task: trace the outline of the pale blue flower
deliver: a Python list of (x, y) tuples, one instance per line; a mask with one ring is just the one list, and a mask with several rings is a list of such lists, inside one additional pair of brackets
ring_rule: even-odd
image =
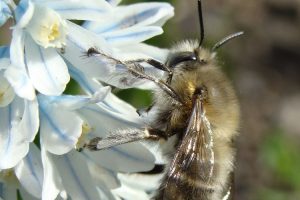
[[(144, 120), (136, 114), (136, 109), (118, 98), (110, 92), (110, 87), (104, 87), (99, 81), (123, 88), (133, 87), (148, 88), (153, 88), (153, 84), (136, 78), (127, 73), (125, 65), (117, 65), (102, 56), (83, 57), (91, 46), (108, 55), (124, 61), (132, 59), (149, 57), (164, 61), (168, 51), (144, 44), (141, 42), (163, 32), (161, 26), (174, 14), (171, 5), (164, 3), (154, 3), (136, 4), (129, 6), (118, 6), (120, 0), (88, 0), (84, 1), (62, 0), (21, 0), (18, 5), (6, 4), (11, 6), (11, 15), (16, 23), (12, 28), (12, 40), (9, 47), (0, 48), (0, 199), (16, 199), (17, 188), (24, 199), (111, 199), (130, 198), (124, 194), (124, 188), (128, 188), (132, 196), (136, 192), (146, 198), (149, 188), (129, 189), (132, 185), (121, 180), (119, 173), (147, 171), (153, 168), (155, 161), (155, 156), (140, 143), (126, 144), (106, 151), (96, 152), (83, 151), (78, 153), (74, 148), (79, 148), (88, 140), (95, 137), (104, 137), (111, 131), (123, 128), (139, 128), (144, 126)], [(83, 95), (64, 95), (63, 93), (71, 77), (81, 86)], [(145, 71), (161, 76), (161, 72), (145, 64)], [(68, 20), (80, 20), (85, 21), (82, 27)], [(122, 82), (123, 77), (127, 79), (127, 83)], [(33, 143), (36, 138), (35, 143), (39, 143), (39, 148)], [(8, 18), (0, 19), (4, 22)]]
[(0, 154), (0, 169), (7, 169), (13, 167), (28, 153), (29, 147), (29, 143), (33, 141), (38, 130), (39, 125), (38, 106), (36, 99), (32, 100), (23, 99), (17, 96), (15, 96), (11, 86), (5, 78), (1, 75), (10, 63), (9, 58), (9, 47), (2, 47), (0, 50), (0, 54), (2, 58), (0, 58), (0, 77), (1, 83), (3, 90), (1, 90), (0, 109), (0, 147), (1, 145)]
[(83, 2), (65, 1), (46, 1), (38, 0), (34, 1), (26, 0), (22, 0), (15, 9), (16, 24), (13, 28), (13, 35), (10, 52), (11, 66), (6, 70), (5, 75), (17, 94), (21, 97), (31, 100), (35, 98), (35, 90), (46, 95), (60, 95), (65, 89), (67, 83), (69, 82), (70, 78), (65, 62), (57, 52), (55, 48), (63, 48), (66, 43), (66, 38), (68, 33), (67, 19), (86, 20), (94, 20), (102, 16), (104, 13), (112, 7), (104, 1), (99, 1), (91, 0)]
[[(6, 71), (6, 76), (19, 96), (30, 99), (34, 98), (34, 89), (45, 95), (58, 95), (63, 92), (70, 78), (66, 66), (64, 62), (55, 49), (46, 47), (53, 47), (60, 48), (65, 46), (65, 53), (61, 55), (77, 67), (87, 66), (83, 58), (82, 60), (82, 54), (91, 47), (95, 47), (103, 52), (118, 58), (124, 58), (123, 53), (116, 53), (121, 51), (114, 47), (123, 47), (129, 45), (139, 45), (140, 42), (162, 33), (161, 25), (173, 15), (173, 9), (169, 4), (163, 3), (138, 4), (127, 7), (113, 8), (104, 1), (91, 1), (82, 3), (78, 5), (71, 1), (57, 3), (56, 1), (38, 1), (34, 2), (23, 0), (17, 8), (16, 11), (17, 20), (17, 24), (13, 32), (11, 55), (12, 66)], [(89, 63), (88, 68), (83, 70), (91, 76), (107, 82), (107, 77), (112, 77), (119, 69), (105, 63), (106, 66), (98, 67), (104, 62), (98, 59), (98, 63)], [(93, 34), (79, 26), (64, 19), (89, 20), (97, 20), (98, 22), (94, 22), (86, 23), (85, 27), (99, 34), (97, 35)], [(43, 20), (38, 20), (40, 13), (35, 10), (43, 11)], [(101, 5), (94, 5), (97, 3), (102, 2)], [(96, 6), (102, 9), (95, 9)], [(23, 50), (25, 46), (25, 56)], [(133, 84), (138, 81), (132, 81)], [(120, 15), (117, 13), (125, 13)]]

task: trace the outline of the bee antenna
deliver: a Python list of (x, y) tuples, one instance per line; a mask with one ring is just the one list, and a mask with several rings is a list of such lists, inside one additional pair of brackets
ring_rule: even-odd
[(215, 44), (212, 49), (213, 53), (215, 51), (220, 47), (229, 41), (244, 34), (244, 33), (243, 31), (239, 31), (241, 32), (234, 33), (224, 38)]
[(198, 13), (199, 17), (200, 29), (200, 37), (199, 48), (202, 44), (204, 39), (204, 26), (203, 22), (202, 9), (201, 0), (198, 0)]

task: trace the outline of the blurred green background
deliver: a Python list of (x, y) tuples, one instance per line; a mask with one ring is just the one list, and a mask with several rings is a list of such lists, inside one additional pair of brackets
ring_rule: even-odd
[[(231, 0), (203, 0), (203, 11), (205, 27), (205, 44), (210, 47), (222, 38), (234, 32), (245, 30), (245, 35), (228, 43), (219, 50), (219, 56), (220, 64), (232, 79), (236, 88), (241, 104), (242, 115), (241, 134), (237, 141), (237, 157), (235, 177), (236, 199), (241, 200), (300, 200), (300, 1), (290, 0), (255, 0), (251, 1)], [(179, 40), (199, 37), (199, 27), (196, 0), (173, 0), (169, 1), (175, 8), (175, 16), (164, 27), (165, 33), (146, 42), (159, 47), (167, 48)], [(133, 89), (115, 92), (118, 96), (140, 109), (151, 104), (151, 92)], [(0, 44), (8, 43), (7, 29), (3, 28), (0, 31)], [(142, 1), (134, 0), (123, 0), (122, 5)], [(74, 87), (67, 92), (74, 93)]]

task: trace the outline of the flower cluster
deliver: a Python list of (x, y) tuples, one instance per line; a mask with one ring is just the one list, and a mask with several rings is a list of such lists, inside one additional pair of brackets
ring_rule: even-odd
[[(17, 199), (18, 192), (25, 199), (94, 199), (149, 199), (147, 192), (154, 187), (148, 184), (138, 190), (130, 188), (132, 178), (120, 173), (146, 171), (153, 168), (155, 159), (152, 153), (140, 143), (123, 145), (99, 152), (75, 151), (87, 140), (96, 137), (104, 137), (112, 130), (127, 127), (143, 127), (143, 119), (137, 115), (135, 108), (116, 97), (111, 91), (109, 85), (124, 88), (132, 87), (149, 88), (154, 86), (144, 80), (140, 80), (127, 73), (125, 66), (112, 63), (108, 60), (95, 56), (88, 57), (86, 53), (91, 47), (120, 60), (126, 60), (149, 57), (163, 61), (167, 51), (147, 45), (141, 42), (163, 32), (161, 27), (173, 14), (173, 9), (168, 3), (141, 3), (121, 7), (118, 0), (20, 0), (17, 5), (13, 0), (0, 0), (0, 27), (9, 20), (14, 24), (11, 28), (12, 38), (9, 45), (0, 47), (0, 199)], [(64, 93), (70, 79), (76, 80), (83, 94), (69, 95)], [(158, 73), (155, 69), (144, 67), (151, 73)]]

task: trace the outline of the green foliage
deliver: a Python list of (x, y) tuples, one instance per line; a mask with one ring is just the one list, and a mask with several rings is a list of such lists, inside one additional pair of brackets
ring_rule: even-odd
[(64, 90), (64, 94), (73, 95), (75, 95), (80, 94), (81, 90), (80, 87), (77, 82), (72, 79), (71, 79), (69, 83), (68, 83), (65, 92)]
[(300, 142), (289, 137), (288, 137), (287, 133), (277, 129), (268, 134), (262, 146), (262, 159), (264, 163), (264, 167), (267, 173), (270, 173), (270, 183), (258, 192), (259, 199), (266, 200), (266, 199), (275, 200), (300, 199), (300, 175), (299, 171), (300, 167)]
[(289, 185), (296, 190), (300, 190), (300, 172), (295, 169), (300, 169), (300, 149), (299, 142), (285, 136), (283, 132), (277, 129), (272, 135), (268, 137), (263, 147), (264, 158), (267, 165), (277, 176), (279, 180)]
[(152, 95), (150, 91), (143, 90), (137, 89), (127, 89), (123, 90), (120, 90), (115, 93), (118, 97), (131, 104), (132, 105), (136, 108), (145, 108), (151, 105), (152, 99)]

